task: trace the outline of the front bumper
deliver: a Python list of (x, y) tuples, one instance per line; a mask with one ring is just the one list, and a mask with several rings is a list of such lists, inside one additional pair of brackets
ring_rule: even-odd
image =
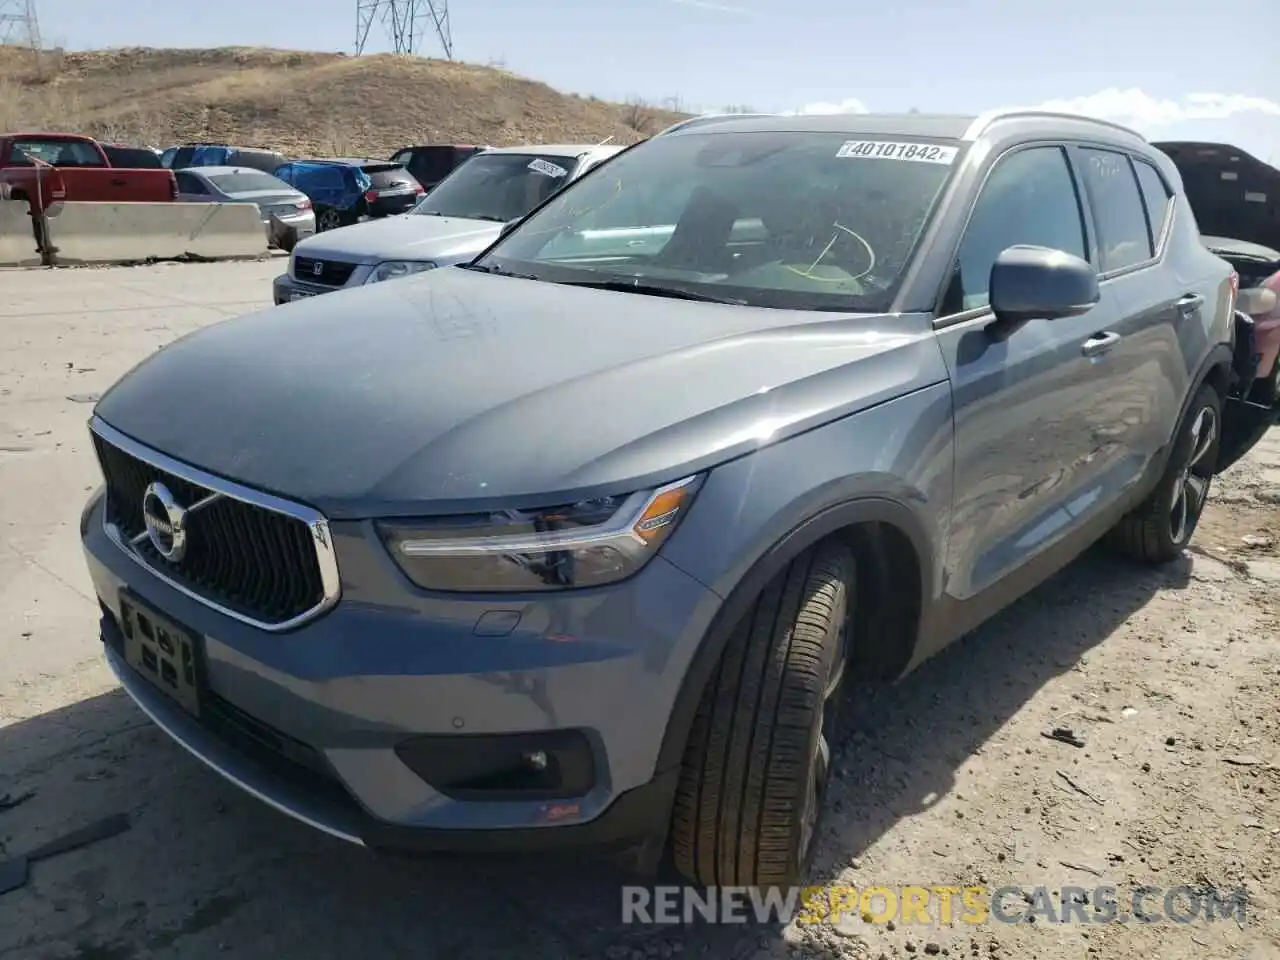
[(276, 306), (296, 300), (308, 298), (362, 285), (371, 267), (360, 266), (343, 286), (335, 286), (303, 282), (295, 279), (287, 272), (273, 279), (273, 301)]
[[(360, 524), (333, 524), (332, 533), (344, 571), (344, 599), (328, 613), (290, 633), (269, 634), (221, 614), (159, 580), (106, 537), (100, 501), (89, 509), (82, 524), (86, 559), (102, 608), (102, 635), (108, 662), (138, 706), (185, 748), (233, 783), (277, 809), (335, 837), (367, 846), (428, 851), (525, 850), (640, 843), (664, 831), (677, 770), (657, 768), (660, 744), (685, 671), (719, 602), (714, 595), (659, 557), (630, 581), (611, 590), (511, 602), (445, 599), (406, 586)], [(590, 790), (581, 796), (524, 799), (518, 792), (479, 798), (436, 789), (406, 764), (397, 748), (422, 736), (462, 740), (471, 734), (535, 734), (549, 731), (582, 731), (591, 745), (595, 774)], [(189, 631), (200, 646), (209, 703), (198, 720), (124, 661), (120, 601), (125, 590)], [(496, 607), (519, 613), (518, 624), (505, 636), (482, 635), (478, 622)]]

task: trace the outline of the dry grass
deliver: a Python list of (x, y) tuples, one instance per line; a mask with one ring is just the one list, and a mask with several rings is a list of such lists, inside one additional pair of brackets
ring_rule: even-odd
[(633, 101), (623, 105), (565, 93), (500, 69), (425, 58), (384, 55), (355, 58), (344, 55), (242, 48), (196, 50), (124, 49), (85, 53), (45, 52), (37, 63), (28, 52), (0, 47), (0, 130), (37, 129), (87, 133), (102, 139), (162, 146), (177, 142), (203, 140), (270, 147), (291, 155), (359, 153), (383, 156), (409, 143), (472, 142), (497, 145), (544, 142), (631, 142), (681, 118), (681, 113)]

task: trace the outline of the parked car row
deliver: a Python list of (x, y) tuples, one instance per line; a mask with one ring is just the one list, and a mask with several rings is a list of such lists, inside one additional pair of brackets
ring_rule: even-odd
[[(858, 115), (700, 119), (626, 149), (573, 145), (486, 150), (467, 159), (408, 214), (333, 230), (298, 244), (275, 300), (305, 299), (200, 330), (149, 356), (100, 398), (90, 426), (106, 486), (88, 501), (79, 528), (101, 612), (104, 653), (124, 688), (165, 731), (242, 789), (329, 835), (376, 849), (473, 850), (623, 847), (650, 868), (666, 848), (689, 881), (706, 886), (794, 886), (809, 867), (837, 754), (843, 693), (851, 684), (900, 678), (1102, 540), (1138, 564), (1169, 564), (1188, 549), (1216, 476), (1280, 416), (1256, 390), (1276, 303), (1274, 177), (1225, 148), (1213, 175), (1115, 124), (1040, 111), (1003, 111), (976, 117)], [(1205, 210), (1196, 178), (1234, 186), (1206, 191), (1214, 204), (1256, 204), (1270, 213)]]
[[(0, 190), (7, 196), (30, 201), (36, 213), (57, 201), (165, 202), (251, 202), (259, 205), (270, 239), (289, 249), (301, 237), (366, 220), (405, 212), (459, 164), (489, 148), (469, 145), (427, 145), (402, 148), (389, 160), (370, 158), (320, 158), (290, 159), (280, 152), (262, 148), (213, 143), (190, 143), (165, 148), (98, 142), (86, 136), (52, 133), (19, 133), (0, 138)], [(410, 167), (424, 175), (417, 179)]]

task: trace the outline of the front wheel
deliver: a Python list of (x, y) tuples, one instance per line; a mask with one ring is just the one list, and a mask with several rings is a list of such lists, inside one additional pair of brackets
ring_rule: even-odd
[(1211, 481), (1217, 465), (1222, 423), (1222, 398), (1210, 385), (1200, 387), (1181, 425), (1165, 472), (1157, 486), (1139, 506), (1119, 522), (1109, 536), (1110, 542), (1126, 555), (1143, 562), (1156, 564), (1168, 562), (1178, 557), (1189, 544), (1207, 502)]
[(713, 886), (784, 887), (797, 883), (811, 860), (830, 772), (834, 735), (846, 664), (846, 627), (852, 607), (855, 560), (847, 545), (833, 543), (817, 547), (795, 559), (761, 594), (736, 628), (699, 705), (684, 758), (673, 811), (672, 844), (676, 868), (691, 882)]

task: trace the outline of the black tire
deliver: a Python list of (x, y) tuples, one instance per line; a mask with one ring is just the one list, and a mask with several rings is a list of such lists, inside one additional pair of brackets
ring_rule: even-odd
[(673, 809), (672, 850), (676, 869), (692, 882), (704, 885), (765, 887), (795, 885), (806, 870), (814, 848), (831, 764), (831, 743), (847, 660), (846, 626), (853, 603), (855, 560), (848, 546), (832, 543), (812, 549), (794, 560), (761, 594), (734, 632), (698, 707), (684, 759)]
[(1154, 489), (1138, 507), (1123, 518), (1109, 534), (1108, 541), (1122, 553), (1143, 563), (1163, 564), (1179, 557), (1190, 542), (1208, 498), (1222, 434), (1222, 398), (1210, 385), (1201, 385), (1181, 425), (1164, 474)]
[(317, 222), (316, 229), (317, 233), (333, 229), (337, 229), (345, 225), (340, 211), (333, 208), (326, 208), (317, 215)]

